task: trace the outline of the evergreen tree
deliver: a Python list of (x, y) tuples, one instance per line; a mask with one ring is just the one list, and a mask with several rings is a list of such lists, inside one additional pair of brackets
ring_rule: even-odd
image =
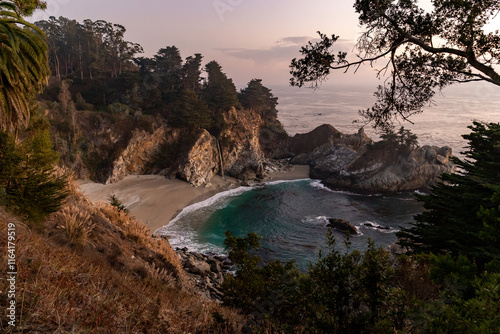
[(241, 90), (238, 96), (240, 102), (243, 108), (255, 110), (258, 113), (264, 118), (269, 114), (273, 115), (275, 117), (277, 112), (276, 107), (278, 103), (278, 98), (272, 94), (270, 89), (262, 85), (262, 79), (252, 79), (248, 84), (246, 88)]
[(195, 54), (193, 58), (192, 56), (187, 57), (185, 62), (182, 68), (183, 74), (183, 85), (185, 89), (191, 90), (199, 94), (201, 88), (200, 84), (201, 64), (203, 56), (200, 54)]
[(239, 108), (240, 104), (238, 98), (236, 88), (232, 80), (227, 77), (225, 73), (222, 72), (222, 67), (215, 61), (211, 61), (206, 65), (205, 69), (208, 75), (208, 80), (203, 93), (204, 99), (207, 103), (210, 109), (215, 112), (221, 112), (226, 111), (233, 107)]
[[(434, 186), (430, 195), (419, 195), (418, 199), (423, 203), (425, 211), (415, 217), (416, 222), (413, 227), (405, 229), (398, 233), (399, 243), (414, 252), (448, 252), (455, 256), (463, 255), (476, 260), (480, 269), (500, 253), (500, 245), (487, 236), (488, 227), (498, 230), (498, 220), (489, 219), (491, 226), (484, 224), (484, 220), (494, 214), (498, 201), (492, 200), (500, 184), (500, 124), (496, 123), (483, 124), (478, 122), (474, 122), (471, 134), (462, 136), (469, 141), (469, 150), (465, 152), (466, 160), (454, 159), (458, 167), (457, 172), (453, 174), (444, 174), (441, 182)], [(483, 215), (477, 213), (481, 211)]]
[(1, 203), (15, 211), (35, 221), (39, 221), (49, 213), (57, 211), (67, 196), (67, 177), (56, 173), (54, 168), (58, 160), (58, 154), (54, 151), (50, 137), (49, 126), (44, 120), (38, 120), (30, 125), (28, 137), (21, 142), (16, 144), (13, 134), (0, 133), (0, 175)]
[(175, 110), (169, 119), (171, 125), (178, 127), (186, 127), (191, 129), (200, 128), (210, 129), (213, 124), (213, 117), (205, 102), (201, 101), (200, 100), (195, 92), (191, 90), (184, 90)]

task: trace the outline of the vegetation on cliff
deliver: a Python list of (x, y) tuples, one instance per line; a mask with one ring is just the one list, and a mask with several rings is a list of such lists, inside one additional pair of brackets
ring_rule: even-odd
[(498, 196), (500, 184), (500, 123), (484, 123), (474, 122), (471, 134), (462, 136), (469, 141), (469, 149), (463, 154), (467, 157), (463, 160), (453, 158), (458, 167), (456, 174), (443, 174), (441, 182), (432, 187), (432, 193), (428, 195), (418, 195), (419, 200), (424, 204), (425, 211), (415, 217), (415, 225), (411, 228), (402, 230), (398, 235), (400, 239), (400, 244), (415, 252), (449, 253), (455, 257), (462, 255), (473, 261), (483, 270), (487, 263), (494, 261), (500, 266), (500, 246), (497, 242), (496, 237), (498, 230), (498, 208), (500, 204)]
[[(244, 113), (243, 109), (252, 110), (260, 115), (263, 121), (259, 126), (266, 129), (265, 135), (269, 137), (285, 134), (284, 129), (277, 119), (277, 98), (257, 79), (250, 81), (249, 86), (238, 93), (234, 84), (215, 60), (202, 65), (203, 57), (200, 53), (182, 59), (178, 47), (170, 46), (162, 48), (151, 58), (136, 57), (142, 50), (140, 45), (124, 40), (125, 27), (100, 20), (96, 21), (86, 20), (82, 23), (62, 17), (51, 19), (35, 23), (46, 32), (49, 48), (49, 62), (52, 74), (48, 87), (41, 96), (53, 128), (55, 145), (63, 164), (77, 171), (78, 177), (89, 177), (94, 180), (104, 182), (114, 175), (115, 164), (136, 134), (141, 131), (151, 134), (158, 147), (151, 149), (144, 167), (132, 169), (147, 173), (171, 174), (170, 170), (176, 170), (180, 160), (204, 129), (217, 138), (222, 149), (231, 150), (236, 143), (226, 135), (237, 124), (228, 124), (225, 114), (233, 108), (238, 113)], [(162, 128), (165, 137), (158, 141), (154, 132)], [(178, 135), (173, 129), (181, 129)]]

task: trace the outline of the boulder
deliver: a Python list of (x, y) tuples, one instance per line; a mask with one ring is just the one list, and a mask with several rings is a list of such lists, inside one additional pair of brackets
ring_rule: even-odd
[(326, 227), (330, 227), (337, 230), (347, 233), (355, 235), (358, 234), (356, 227), (346, 220), (337, 218), (329, 218), (328, 220), (329, 222)]
[(211, 270), (211, 266), (206, 262), (198, 259), (194, 256), (189, 256), (185, 263), (184, 264), (184, 268), (189, 272), (196, 275), (203, 276), (207, 276), (210, 274)]

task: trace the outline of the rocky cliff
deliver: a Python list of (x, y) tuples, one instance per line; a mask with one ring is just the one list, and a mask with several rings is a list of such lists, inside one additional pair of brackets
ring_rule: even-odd
[(183, 153), (182, 158), (177, 161), (169, 174), (175, 175), (195, 186), (209, 183), (211, 178), (218, 173), (223, 173), (244, 180), (262, 177), (263, 169), (262, 165), (266, 158), (259, 141), (261, 130), (266, 126), (259, 115), (251, 110), (237, 110), (233, 108), (223, 114), (224, 128), (217, 137), (213, 136), (206, 130), (200, 131), (196, 136), (195, 142)]
[(393, 192), (425, 188), (436, 181), (443, 172), (450, 172), (453, 168), (450, 161), (451, 149), (427, 146), (408, 149), (388, 141), (375, 143), (360, 129), (356, 134), (344, 134), (330, 125), (323, 125), (308, 133), (288, 137), (281, 127), (276, 126), (277, 119), (263, 120), (260, 115), (252, 110), (237, 110), (233, 108), (222, 114), (222, 129), (216, 136), (203, 129), (185, 129), (169, 127), (165, 121), (151, 116), (116, 114), (86, 111), (77, 113), (74, 124), (69, 124), (61, 115), (52, 117), (56, 146), (65, 164), (74, 170), (79, 178), (90, 178), (97, 182), (109, 183), (116, 182), (131, 174), (158, 174), (182, 179), (194, 186), (207, 185), (215, 174), (225, 174), (244, 180), (262, 179), (265, 175), (266, 167), (270, 165), (270, 159), (288, 159), (293, 164), (310, 165), (311, 177), (322, 180), (328, 187), (363, 193)]
[(452, 152), (450, 147), (425, 146), (408, 149), (387, 141), (381, 141), (374, 143), (367, 143), (359, 148), (343, 144), (324, 144), (318, 147), (311, 153), (307, 155), (307, 159), (301, 161), (307, 161), (311, 167), (311, 178), (321, 179), (325, 185), (335, 190), (346, 190), (361, 193), (383, 193), (416, 190), (426, 188), (437, 181), (442, 173), (450, 172), (454, 169), (450, 159)]
[(113, 163), (111, 174), (106, 181), (107, 184), (119, 181), (128, 175), (135, 174), (143, 174), (148, 171), (150, 165), (157, 155), (161, 144), (165, 141), (166, 127), (162, 125), (160, 126), (151, 133), (140, 129), (135, 129), (132, 134), (131, 138), (126, 147), (123, 151)]

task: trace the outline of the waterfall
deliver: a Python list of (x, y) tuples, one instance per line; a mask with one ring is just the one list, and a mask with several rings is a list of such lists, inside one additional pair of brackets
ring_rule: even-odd
[(218, 153), (219, 153), (220, 169), (222, 178), (224, 179), (224, 173), (223, 164), (222, 153), (220, 143), (218, 139), (219, 138), (216, 138)]

